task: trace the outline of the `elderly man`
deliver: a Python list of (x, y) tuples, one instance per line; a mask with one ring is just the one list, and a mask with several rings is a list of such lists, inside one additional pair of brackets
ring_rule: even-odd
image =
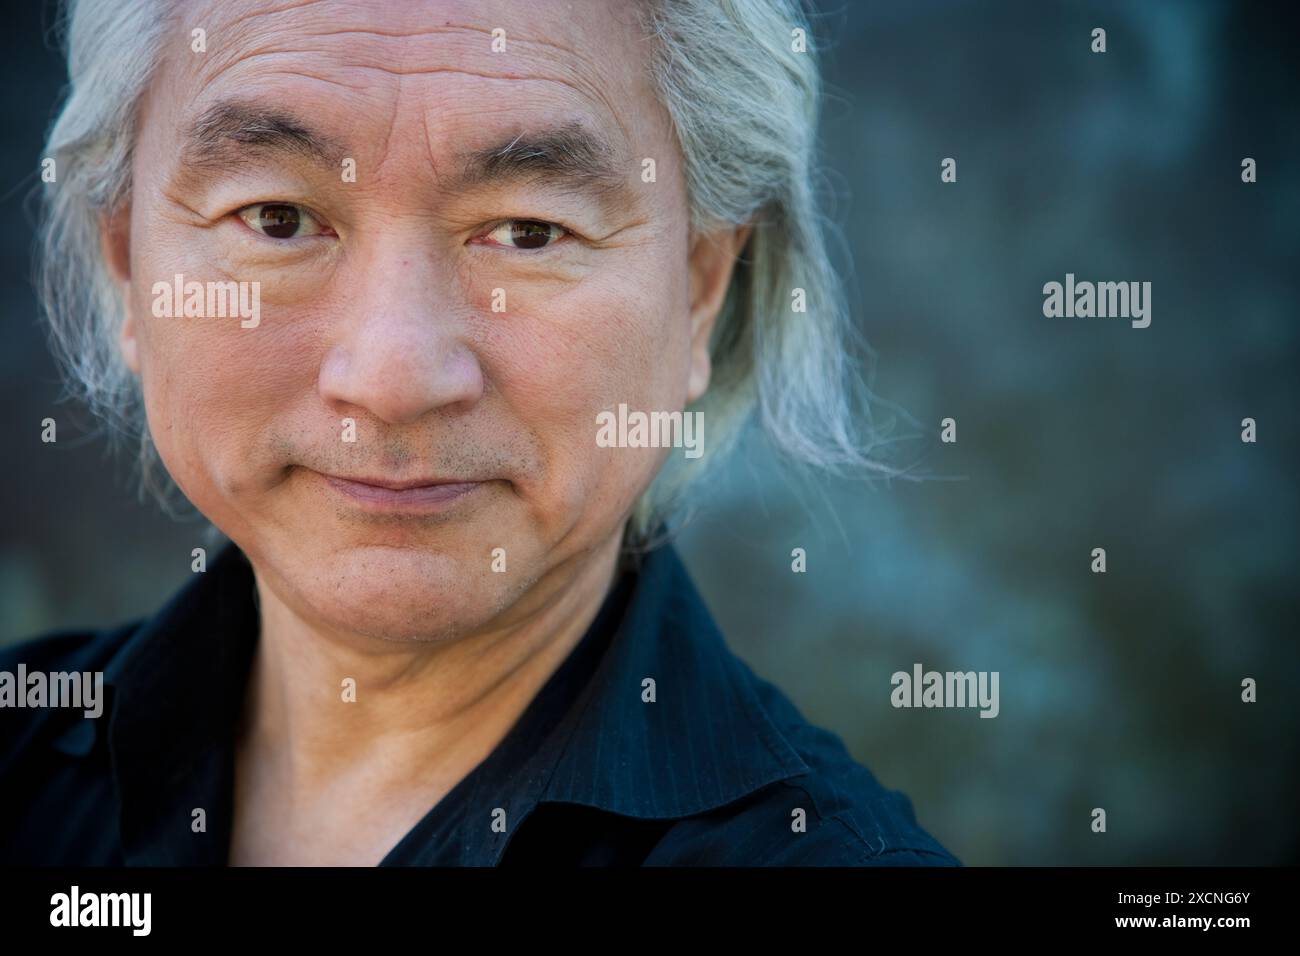
[(824, 254), (811, 189), (817, 78), (797, 11), (783, 0), (600, 3), (492, 2), (80, 0), (68, 13), (71, 88), (45, 153), (55, 161), (43, 232), (43, 288), (55, 346), (82, 398), (139, 447), (144, 479), (167, 478), (229, 541), (211, 556), (196, 546), (192, 581), (154, 618), (113, 629), (45, 636), (6, 653), (5, 670), (102, 673), (107, 701), (102, 717), (49, 707), (4, 710), (0, 851), (8, 861), (108, 864), (377, 864), (830, 865), (957, 863), (916, 821), (911, 807), (728, 651), (667, 539), (684, 493), (727, 448), (749, 411), (795, 459), (830, 468), (874, 467), (854, 423), (843, 308)]

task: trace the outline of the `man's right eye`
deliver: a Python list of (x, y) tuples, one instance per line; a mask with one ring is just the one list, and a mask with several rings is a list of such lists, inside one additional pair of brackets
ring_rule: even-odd
[(259, 203), (239, 209), (238, 214), (250, 228), (270, 238), (282, 240), (332, 234), (328, 228), (310, 212), (298, 205), (287, 203)]

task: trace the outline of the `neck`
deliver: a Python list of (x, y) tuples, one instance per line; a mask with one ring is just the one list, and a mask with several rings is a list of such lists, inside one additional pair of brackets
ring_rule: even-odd
[[(252, 764), (288, 805), (306, 807), (334, 792), (362, 790), (386, 801), (396, 791), (418, 787), (417, 805), (426, 807), (452, 787), (492, 751), (589, 628), (614, 580), (621, 535), (617, 535), (595, 552), (588, 552), (572, 566), (555, 568), (528, 592), (535, 608), (517, 621), (434, 643), (398, 643), (316, 629), (290, 608), (259, 573), (257, 578), (262, 620), (261, 636), (253, 663), (239, 745), (241, 764)], [(355, 702), (345, 702), (344, 678), (355, 681)]]

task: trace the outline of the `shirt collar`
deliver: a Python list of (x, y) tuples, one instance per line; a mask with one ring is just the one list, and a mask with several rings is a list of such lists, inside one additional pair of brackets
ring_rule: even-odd
[[(768, 784), (810, 771), (761, 704), (751, 670), (730, 652), (674, 548), (665, 544), (639, 558), (622, 617), (607, 644), (595, 643), (600, 660), (546, 736), (546, 746), (525, 757), (528, 743), (512, 733), (491, 759), (522, 759), (513, 804), (522, 816), (537, 802), (575, 803), (637, 818), (680, 819), (732, 802)], [(231, 793), (212, 794), (202, 783), (216, 779), (231, 780), (232, 744), (259, 630), (255, 580), (245, 555), (229, 543), (163, 609), (139, 627), (105, 669), (105, 686), (112, 688), (107, 735), (121, 807), (122, 840), (128, 864), (224, 864), (230, 837)], [(88, 752), (96, 736), (75, 728), (57, 744), (67, 752)], [(566, 694), (565, 672), (583, 670), (568, 660), (542, 694)], [(205, 811), (206, 831), (194, 830), (197, 809)], [(500, 840), (488, 854), (498, 860), (508, 840)], [(175, 840), (178, 826), (193, 840)]]

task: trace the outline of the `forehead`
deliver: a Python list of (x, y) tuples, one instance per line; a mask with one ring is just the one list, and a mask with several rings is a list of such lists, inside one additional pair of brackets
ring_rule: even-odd
[[(294, 4), (239, 0), (199, 3), (181, 1), (174, 6), (160, 73), (152, 89), (177, 130), (212, 106), (232, 96), (270, 98), (318, 120), (320, 125), (372, 139), (389, 135), (397, 127), (418, 122), (431, 145), (444, 133), (463, 145), (481, 129), (486, 142), (492, 129), (517, 123), (518, 117), (551, 114), (588, 122), (625, 148), (662, 132), (667, 124), (647, 78), (648, 52), (630, 0), (584, 0), (580, 3), (504, 0), (437, 2), (422, 0), (311, 0)], [(196, 30), (203, 30), (204, 51), (194, 51)]]

